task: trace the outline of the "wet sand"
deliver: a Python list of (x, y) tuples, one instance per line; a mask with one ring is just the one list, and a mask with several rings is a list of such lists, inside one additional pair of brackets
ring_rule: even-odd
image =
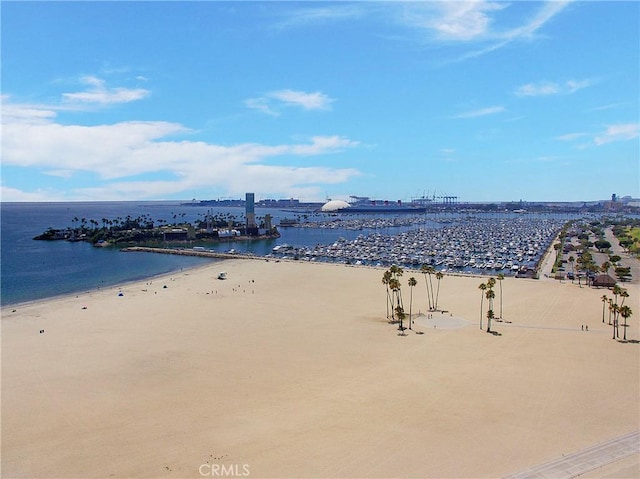
[[(506, 278), (502, 283), (504, 322), (494, 322), (495, 335), (479, 330), (481, 294), (477, 286), (487, 278), (444, 276), (437, 303), (448, 313), (427, 313), (424, 278), (415, 271), (418, 284), (413, 290), (414, 330), (403, 336), (387, 321), (381, 269), (294, 262), (232, 260), (166, 277), (86, 294), (2, 309), (2, 477), (212, 477), (217, 476), (278, 477), (502, 477), (638, 429), (639, 423), (639, 285), (626, 285), (634, 315), (630, 318), (626, 344), (611, 340), (611, 326), (602, 323), (602, 295), (610, 292), (560, 282)], [(410, 294), (406, 271), (401, 286), (407, 312)], [(229, 273), (226, 281), (216, 280), (219, 270)], [(497, 285), (495, 313), (499, 314), (499, 289)]]

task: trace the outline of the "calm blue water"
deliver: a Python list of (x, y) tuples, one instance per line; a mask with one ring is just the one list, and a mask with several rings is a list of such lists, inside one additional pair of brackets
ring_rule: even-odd
[[(102, 218), (110, 219), (148, 215), (154, 220), (163, 219), (169, 222), (176, 220), (194, 222), (210, 210), (214, 213), (232, 214), (241, 222), (244, 217), (244, 208), (218, 208), (214, 210), (204, 207), (183, 206), (176, 202), (79, 202), (75, 203), (0, 203), (1, 234), (0, 303), (6, 305), (84, 291), (149, 277), (216, 261), (204, 258), (142, 253), (123, 253), (114, 248), (96, 248), (85, 242), (49, 241), (33, 241), (33, 237), (39, 235), (49, 227), (62, 228), (73, 226), (73, 217), (97, 220), (101, 224)], [(212, 244), (206, 247), (220, 251), (226, 251), (232, 248), (242, 252), (247, 251), (261, 255), (269, 253), (275, 245), (285, 243), (297, 246), (309, 246), (332, 243), (341, 236), (347, 239), (354, 239), (361, 231), (290, 228), (280, 228), (282, 237), (276, 240), (249, 242), (236, 242)], [(262, 216), (267, 213), (273, 216), (275, 225), (282, 218), (294, 218), (296, 214), (280, 210), (258, 209), (255, 214)]]

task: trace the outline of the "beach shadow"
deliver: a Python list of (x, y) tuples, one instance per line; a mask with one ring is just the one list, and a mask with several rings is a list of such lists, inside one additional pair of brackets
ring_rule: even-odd
[(640, 344), (640, 341), (638, 340), (629, 340), (619, 339), (616, 341), (620, 343), (635, 344)]
[(495, 331), (488, 331), (488, 333), (493, 335), (496, 336), (502, 336), (502, 333)]

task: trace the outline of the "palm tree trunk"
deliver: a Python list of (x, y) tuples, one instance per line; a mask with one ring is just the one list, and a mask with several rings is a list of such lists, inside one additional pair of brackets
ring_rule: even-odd
[(432, 283), (431, 274), (429, 274), (429, 282), (431, 286), (431, 294), (432, 302), (434, 310), (437, 310), (437, 308), (433, 293), (433, 287)]
[(413, 287), (411, 287), (410, 292), (410, 304), (409, 323), (409, 328), (411, 331), (412, 327), (412, 291)]
[(483, 328), (482, 326), (483, 312), (483, 306), (484, 292), (482, 292), (481, 301), (480, 318), (480, 330), (484, 329)]
[(428, 281), (426, 275), (425, 276), (425, 282), (427, 295), (428, 301), (428, 307), (430, 312), (432, 308), (431, 302), (431, 298), (429, 292), (429, 286)]
[(438, 305), (439, 291), (440, 279), (438, 279), (437, 288), (437, 290), (435, 300), (435, 308), (437, 311)]

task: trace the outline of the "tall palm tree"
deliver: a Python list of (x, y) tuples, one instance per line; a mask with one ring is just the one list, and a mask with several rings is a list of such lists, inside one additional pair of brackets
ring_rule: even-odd
[(425, 280), (426, 289), (428, 301), (428, 310), (430, 311), (432, 310), (431, 297), (429, 291), (429, 284), (427, 278), (427, 274), (429, 273), (430, 267), (429, 265), (425, 264), (424, 263), (421, 267), (420, 271), (423, 275)]
[(499, 318), (502, 319), (502, 310), (503, 312), (502, 304), (503, 306), (502, 297), (502, 281), (503, 281), (505, 277), (503, 273), (499, 273), (497, 276), (497, 279), (499, 283), (500, 287), (500, 309)]
[(410, 277), (408, 281), (408, 284), (410, 288), (410, 302), (409, 323), (409, 328), (411, 331), (412, 327), (412, 293), (413, 287), (417, 285), (417, 281), (414, 277)]
[(611, 320), (613, 309), (613, 299), (609, 298), (608, 301), (609, 316), (608, 323), (610, 325), (612, 324)]
[(389, 289), (389, 285), (391, 278), (392, 280), (392, 275), (390, 271), (389, 272), (388, 270), (384, 272), (382, 280), (382, 284), (385, 285), (386, 289), (387, 303), (386, 301), (387, 307), (387, 316), (386, 314), (387, 320), (389, 317), (389, 308), (390, 302), (392, 305), (391, 297)]
[(437, 290), (435, 298), (435, 304), (434, 309), (438, 311), (438, 300), (439, 294), (440, 282), (443, 277), (444, 276), (442, 272), (438, 271), (439, 272), (436, 272), (435, 276), (438, 282), (437, 285)]
[(611, 263), (607, 261), (606, 261), (604, 262), (603, 262), (600, 268), (603, 273), (608, 274), (609, 270), (611, 267)]
[(404, 335), (404, 330), (403, 321), (406, 316), (402, 307), (402, 306), (398, 305), (396, 308), (396, 314), (399, 320), (399, 325), (398, 330), (401, 331), (401, 335)]
[(481, 291), (481, 298), (480, 319), (480, 328), (482, 331), (483, 307), (483, 302), (485, 294), (486, 288), (487, 290), (487, 286), (485, 283), (481, 283), (478, 287)]
[(603, 301), (603, 306), (602, 321), (604, 324), (605, 320), (605, 305), (608, 301), (608, 299), (606, 295), (603, 295), (601, 298), (602, 303)]
[[(491, 332), (490, 328), (491, 324), (491, 319), (493, 319), (495, 317), (492, 309), (489, 309), (487, 312), (487, 328), (486, 332)], [(488, 293), (491, 292), (493, 293), (494, 292), (490, 290), (486, 292)]]
[[(401, 307), (400, 293), (400, 289), (401, 285), (399, 280), (396, 278), (392, 278), (389, 282), (389, 286), (392, 292), (392, 311), (396, 311), (398, 307)], [(394, 318), (392, 313), (392, 315), (392, 321)]]
[(629, 297), (629, 295), (626, 289), (620, 288), (620, 292), (619, 294), (622, 299), (622, 301), (620, 305), (622, 307), (624, 304), (625, 299)]
[(614, 339), (619, 336), (618, 329), (618, 320), (617, 315), (620, 309), (620, 308), (615, 302), (612, 306), (613, 316), (614, 317), (613, 324), (613, 338), (611, 339)]
[(493, 300), (495, 297), (495, 293), (492, 288), (488, 288), (486, 292), (485, 291), (485, 295), (488, 300), (489, 304), (488, 308), (489, 308), (487, 315), (488, 320), (487, 327), (487, 332), (490, 332), (490, 320), (489, 313), (491, 313), (491, 318), (495, 317), (494, 316), (493, 307)]
[(627, 319), (632, 315), (632, 311), (630, 307), (626, 305), (621, 307), (619, 313), (624, 319), (623, 339), (626, 341), (626, 339)]
[(432, 282), (432, 277), (431, 275), (435, 273), (436, 269), (432, 266), (429, 266), (427, 272), (431, 294), (431, 302), (433, 305), (433, 309), (437, 311), (437, 307), (435, 303), (434, 292), (434, 290)]

